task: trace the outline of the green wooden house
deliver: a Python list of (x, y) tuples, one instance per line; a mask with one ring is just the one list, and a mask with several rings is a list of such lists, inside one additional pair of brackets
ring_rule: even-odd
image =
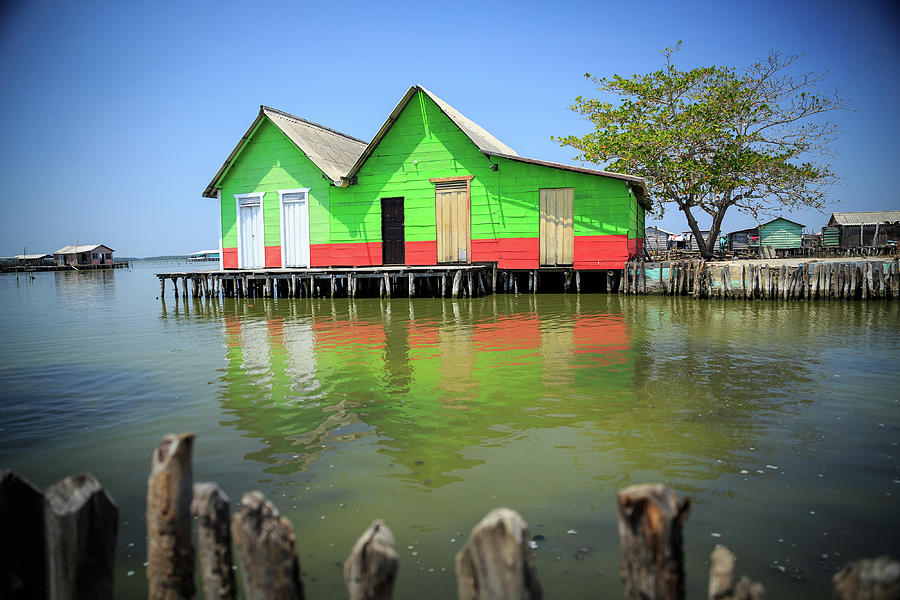
[(650, 206), (646, 185), (641, 178), (522, 157), (427, 89), (411, 86), (369, 143), (264, 105), (202, 195), (220, 203), (222, 267), (228, 269), (495, 263), (502, 269), (529, 269), (564, 266), (576, 269), (619, 269), (642, 250), (645, 212)]
[(769, 246), (775, 249), (793, 249), (802, 247), (802, 232), (804, 225), (780, 217), (771, 221), (759, 225), (759, 245), (765, 246)]

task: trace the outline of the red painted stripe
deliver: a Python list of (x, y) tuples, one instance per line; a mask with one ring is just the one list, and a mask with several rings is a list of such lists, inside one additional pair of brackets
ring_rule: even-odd
[(437, 252), (436, 241), (405, 241), (405, 265), (435, 265), (437, 260)]
[(281, 267), (281, 245), (277, 246), (269, 246), (265, 247), (265, 268), (276, 268)]
[(238, 269), (238, 259), (237, 248), (223, 248), (222, 263), (222, 269)]
[(470, 339), (476, 351), (496, 351), (503, 352), (513, 350), (530, 350), (539, 348), (541, 344), (541, 338), (540, 321), (536, 315), (523, 314), (514, 316), (501, 316), (494, 322), (481, 323), (475, 324), (470, 335)]
[(361, 243), (322, 244), (311, 245), (310, 251), (311, 267), (361, 266), (377, 266), (382, 264), (382, 244), (378, 242), (363, 242)]
[(623, 269), (626, 261), (636, 254), (636, 239), (629, 240), (626, 235), (605, 235), (601, 236), (576, 236), (574, 240), (574, 268), (579, 270), (602, 269)]

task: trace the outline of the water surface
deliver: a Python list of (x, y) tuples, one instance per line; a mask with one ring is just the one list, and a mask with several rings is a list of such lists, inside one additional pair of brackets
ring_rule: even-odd
[(899, 556), (900, 432), (900, 302), (741, 302), (597, 295), (503, 295), (470, 300), (428, 299), (174, 299), (159, 300), (155, 272), (172, 270), (172, 265), (137, 264), (132, 270), (0, 276), (0, 461), (42, 488), (73, 472), (92, 471), (121, 507), (117, 586), (119, 597), (143, 595), (145, 548), (143, 512), (151, 450), (165, 433), (195, 430), (195, 479), (217, 481), (237, 504), (243, 492), (258, 488), (274, 501), (295, 526), (308, 597), (343, 596), (341, 564), (356, 538), (376, 516), (385, 519), (394, 532), (401, 558), (396, 598), (455, 598), (453, 559), (475, 522), (496, 505), (516, 508), (543, 539), (536, 551), (538, 574), (548, 597), (621, 596), (614, 492), (633, 483), (663, 481), (694, 501), (685, 532), (689, 597), (705, 596), (707, 558), (715, 543), (724, 543), (738, 555), (737, 570), (765, 583), (770, 597), (823, 597), (834, 570), (849, 559), (888, 553)]

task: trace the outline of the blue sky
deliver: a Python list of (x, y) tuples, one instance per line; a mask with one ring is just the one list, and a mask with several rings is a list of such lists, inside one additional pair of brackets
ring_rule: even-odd
[[(834, 115), (843, 131), (831, 164), (843, 182), (830, 190), (827, 211), (900, 209), (894, 178), (900, 169), (900, 121), (896, 108), (900, 94), (900, 13), (895, 2), (555, 2), (317, 3), (272, 1), (263, 3), (5, 1), (0, 8), (0, 98), (3, 139), (0, 160), (4, 215), (0, 221), (0, 255), (49, 251), (77, 242), (107, 243), (122, 257), (187, 252), (218, 246), (216, 204), (200, 194), (257, 113), (259, 104), (274, 106), (363, 139), (370, 139), (411, 83), (427, 87), (524, 156), (573, 164), (574, 151), (551, 142), (550, 136), (588, 132), (588, 124), (567, 109), (575, 96), (594, 93), (583, 73), (629, 75), (659, 68), (661, 49), (683, 39), (678, 61), (682, 68), (705, 64), (743, 66), (773, 50), (803, 54), (802, 71), (828, 71), (826, 86), (849, 98), (853, 110)], [(805, 210), (790, 217), (818, 231), (828, 216)], [(679, 212), (670, 209), (660, 225), (673, 231), (688, 229)], [(749, 218), (730, 212), (723, 228), (730, 230), (752, 225)]]

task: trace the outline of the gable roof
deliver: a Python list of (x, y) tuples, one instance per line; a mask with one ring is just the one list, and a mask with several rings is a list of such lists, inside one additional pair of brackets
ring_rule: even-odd
[(53, 254), (74, 254), (93, 251), (94, 250), (102, 247), (107, 249), (111, 252), (115, 252), (110, 248), (102, 244), (88, 244), (86, 245), (68, 245), (54, 252)]
[(675, 235), (675, 233), (670, 231), (668, 231), (656, 226), (648, 226), (646, 227), (645, 228), (645, 232), (651, 230), (653, 230), (659, 233), (663, 233), (667, 235)]
[(395, 107), (379, 130), (344, 178), (349, 183), (356, 176), (366, 161), (374, 152), (378, 145), (392, 127), (415, 94), (420, 91), (429, 97), (452, 122), (483, 152), (496, 152), (514, 156), (518, 156), (514, 150), (504, 144), (484, 129), (460, 113), (454, 108), (431, 92), (419, 85), (413, 85), (407, 91)]
[(261, 105), (259, 114), (239, 141), (213, 179), (203, 192), (203, 197), (215, 198), (215, 185), (233, 163), (244, 146), (263, 118), (267, 118), (299, 148), (331, 181), (338, 181), (347, 172), (366, 148), (366, 142), (348, 135), (277, 109)]
[(793, 221), (792, 221), (783, 217), (778, 217), (767, 222), (759, 224), (759, 227), (763, 227), (770, 224), (780, 220), (788, 222), (798, 226), (802, 228), (806, 225)]
[(889, 211), (873, 211), (851, 212), (837, 212), (833, 213), (828, 224), (829, 226), (838, 225), (872, 225), (887, 222), (895, 222), (900, 221), (900, 210), (891, 210)]

